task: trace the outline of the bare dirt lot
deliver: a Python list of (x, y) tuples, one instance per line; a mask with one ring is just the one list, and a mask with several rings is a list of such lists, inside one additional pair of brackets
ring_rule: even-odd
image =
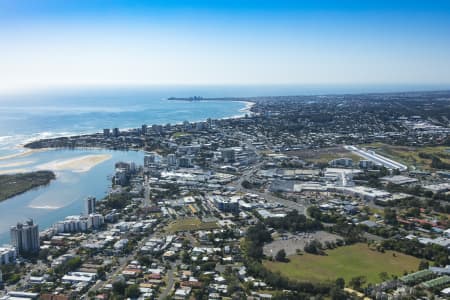
[(309, 149), (292, 151), (288, 151), (283, 154), (290, 156), (297, 156), (301, 159), (307, 161), (317, 163), (327, 163), (333, 159), (346, 157), (352, 159), (357, 162), (361, 158), (347, 150), (342, 146), (335, 146), (337, 147), (332, 147), (317, 149)]

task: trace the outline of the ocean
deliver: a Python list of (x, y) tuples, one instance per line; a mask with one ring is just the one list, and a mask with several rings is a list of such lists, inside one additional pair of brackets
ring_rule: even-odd
[[(178, 97), (196, 95), (213, 96), (213, 93), (202, 93), (193, 89), (185, 89), (129, 90), (85, 90), (57, 91), (26, 94), (0, 96), (0, 174), (23, 172), (46, 168), (46, 166), (57, 167), (56, 172), (57, 178), (47, 186), (41, 187), (0, 202), (0, 244), (9, 243), (9, 228), (17, 222), (32, 218), (38, 223), (40, 231), (70, 215), (78, 215), (83, 212), (83, 199), (91, 195), (100, 199), (104, 197), (110, 186), (110, 177), (114, 171), (114, 163), (118, 161), (132, 161), (143, 165), (143, 153), (134, 151), (84, 150), (57, 150), (29, 152), (22, 147), (23, 143), (42, 138), (99, 132), (104, 128), (118, 127), (122, 129), (139, 127), (143, 124), (163, 124), (205, 120), (209, 118), (222, 118), (243, 115), (247, 104), (242, 102), (208, 101), (198, 102), (164, 100), (172, 96)], [(69, 163), (74, 159), (82, 159), (88, 157), (107, 157), (87, 170), (72, 170)]]
[[(243, 115), (247, 104), (242, 102), (208, 101), (193, 102), (164, 100), (170, 97), (201, 96), (206, 97), (235, 97), (282, 95), (297, 95), (405, 91), (438, 89), (438, 87), (398, 86), (248, 86), (180, 86), (160, 86), (151, 88), (115, 88), (65, 89), (0, 95), (0, 174), (22, 172), (45, 168), (47, 166), (60, 166), (56, 171), (57, 178), (47, 186), (35, 189), (9, 199), (0, 203), (0, 245), (9, 242), (9, 227), (20, 221), (31, 218), (37, 222), (42, 230), (69, 215), (76, 215), (82, 213), (84, 198), (91, 195), (101, 199), (106, 193), (110, 185), (109, 177), (114, 173), (114, 163), (118, 161), (133, 161), (139, 164), (143, 164), (143, 153), (133, 151), (83, 150), (56, 150), (40, 152), (26, 152), (22, 145), (35, 139), (99, 132), (104, 128), (118, 127), (122, 129), (139, 127), (143, 124), (162, 124), (204, 120), (208, 118), (222, 118)], [(87, 157), (103, 157), (99, 162), (84, 170), (75, 170), (70, 168), (71, 160)]]

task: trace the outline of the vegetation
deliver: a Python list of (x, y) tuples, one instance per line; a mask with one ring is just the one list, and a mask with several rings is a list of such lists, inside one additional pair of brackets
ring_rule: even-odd
[(50, 171), (38, 171), (34, 172), (16, 174), (0, 175), (0, 201), (2, 201), (12, 197), (23, 193), (31, 189), (41, 186), (49, 184), (51, 180), (55, 179), (55, 174)]
[(5, 265), (0, 265), (0, 269), (3, 275), (3, 281), (8, 284), (14, 284), (18, 282), (20, 280), (21, 276), (21, 269), (20, 265), (11, 264), (7, 264)]
[(346, 218), (342, 216), (333, 211), (329, 213), (323, 213), (318, 206), (309, 206), (307, 210), (308, 215), (317, 220), (326, 223), (336, 223), (339, 221), (344, 222)]
[(327, 230), (331, 232), (339, 235), (343, 237), (346, 245), (354, 244), (354, 243), (366, 241), (363, 235), (363, 232), (364, 226), (357, 225), (346, 223), (338, 223), (332, 227), (328, 227)]
[(287, 261), (286, 257), (286, 253), (284, 249), (282, 249), (278, 251), (275, 257), (275, 260), (279, 262), (285, 262)]
[(355, 164), (362, 158), (341, 146), (336, 147), (329, 147), (318, 149), (311, 150), (311, 149), (306, 150), (302, 150), (290, 151), (285, 154), (291, 155), (295, 155), (301, 157), (305, 160), (313, 163), (327, 165), (330, 160), (341, 158), (351, 158)]
[(81, 266), (82, 265), (82, 261), (80, 257), (77, 256), (77, 257), (70, 258), (69, 260), (55, 268), (55, 273), (62, 275), (75, 270)]
[(322, 250), (323, 246), (322, 245), (319, 241), (315, 240), (313, 240), (305, 245), (304, 250), (307, 253), (319, 255), (320, 253), (320, 255), (324, 254), (324, 251)]
[(448, 265), (449, 261), (446, 248), (439, 245), (433, 244), (429, 244), (425, 245), (420, 243), (416, 240), (407, 240), (392, 239), (388, 240), (384, 240), (381, 245), (384, 249), (393, 250), (397, 251), (420, 258), (434, 261), (435, 265), (443, 266)]
[(133, 299), (134, 298), (138, 298), (140, 294), (139, 286), (136, 284), (135, 284), (128, 286), (125, 290), (125, 296)]
[(183, 231), (209, 230), (218, 228), (218, 226), (216, 222), (202, 222), (199, 218), (195, 217), (190, 218), (178, 219), (177, 220), (171, 223), (166, 227), (166, 231), (172, 233)]
[(257, 182), (251, 182), (247, 180), (243, 180), (245, 181), (242, 181), (241, 186), (246, 189), (257, 189), (261, 187), (261, 184)]
[(345, 246), (330, 250), (325, 251), (326, 255), (322, 256), (306, 253), (302, 255), (289, 256), (290, 263), (280, 263), (272, 261), (264, 261), (264, 265), (270, 270), (274, 272), (279, 272), (286, 277), (303, 281), (307, 280), (315, 282), (325, 282), (333, 281), (340, 278), (349, 283), (357, 276), (363, 276), (367, 283), (376, 283), (381, 281), (379, 274), (383, 272), (397, 276), (402, 275), (404, 271), (414, 271), (418, 269), (420, 260), (414, 257), (393, 251), (387, 251), (383, 253), (370, 248), (366, 244), (360, 243), (349, 246)]
[[(258, 223), (257, 225), (253, 226), (248, 229), (246, 238), (241, 243), (241, 248), (244, 254), (243, 258), (244, 262), (248, 269), (249, 273), (256, 277), (260, 278), (276, 289), (281, 290), (290, 290), (293, 292), (292, 297), (281, 296), (277, 299), (309, 299), (311, 295), (325, 295), (329, 294), (334, 285), (318, 283), (311, 283), (308, 278), (304, 281), (300, 281), (284, 276), (265, 267), (261, 262), (262, 258), (264, 257), (262, 248), (264, 243), (272, 241), (270, 234), (262, 223)], [(290, 264), (280, 263), (279, 264), (289, 265)]]
[(280, 230), (284, 230), (292, 232), (299, 231), (304, 231), (317, 230), (322, 229), (322, 225), (319, 221), (306, 218), (306, 216), (300, 214), (295, 209), (287, 214), (285, 218), (269, 218), (265, 220), (266, 225), (274, 228)]
[(397, 224), (397, 215), (395, 209), (387, 208), (385, 208), (384, 211), (384, 217), (386, 224), (395, 225)]
[(108, 196), (105, 203), (106, 207), (110, 208), (111, 209), (122, 209), (129, 204), (130, 204), (132, 196), (128, 193), (127, 192), (123, 192), (121, 193), (113, 193)]

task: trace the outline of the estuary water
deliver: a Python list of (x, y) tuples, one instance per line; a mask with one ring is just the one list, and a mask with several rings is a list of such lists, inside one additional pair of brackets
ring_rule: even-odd
[(199, 95), (206, 97), (214, 95), (206, 93), (197, 94), (195, 89), (186, 89), (130, 90), (103, 90), (63, 91), (5, 96), (0, 96), (0, 174), (23, 172), (48, 168), (55, 171), (57, 178), (47, 186), (41, 187), (0, 202), (0, 244), (9, 243), (9, 228), (17, 222), (32, 217), (39, 225), (39, 229), (43, 230), (69, 215), (77, 215), (83, 212), (83, 199), (91, 195), (101, 199), (106, 193), (111, 184), (109, 178), (114, 172), (114, 164), (118, 161), (133, 161), (139, 164), (143, 164), (143, 153), (134, 151), (84, 150), (64, 150), (28, 151), (22, 147), (23, 144), (36, 139), (77, 134), (98, 132), (105, 128), (119, 127), (123, 129), (139, 127), (143, 124), (162, 124), (204, 120), (208, 118), (218, 118), (231, 117), (244, 114), (246, 104), (242, 102), (208, 101), (201, 102), (169, 101), (164, 99), (173, 96), (177, 97)]
[(208, 101), (203, 102), (167, 101), (168, 97), (186, 97), (193, 96), (214, 97), (324, 94), (427, 90), (435, 90), (439, 87), (395, 86), (221, 86), (181, 86), (161, 86), (150, 88), (99, 89), (63, 89), (30, 93), (0, 94), (0, 174), (23, 172), (40, 169), (51, 168), (55, 170), (57, 178), (48, 185), (0, 202), (0, 245), (9, 242), (9, 227), (19, 221), (32, 217), (39, 225), (41, 231), (67, 216), (81, 213), (83, 209), (83, 199), (90, 195), (102, 198), (108, 190), (110, 183), (108, 177), (114, 173), (114, 163), (118, 161), (134, 161), (139, 164), (143, 164), (143, 153), (99, 150), (59, 150), (27, 152), (21, 145), (36, 139), (99, 132), (104, 128), (135, 128), (145, 124), (162, 124), (204, 120), (208, 118), (222, 118), (245, 114), (246, 104), (242, 102)]

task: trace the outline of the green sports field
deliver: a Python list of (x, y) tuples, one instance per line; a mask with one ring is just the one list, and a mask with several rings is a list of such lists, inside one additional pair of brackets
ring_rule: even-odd
[(354, 245), (341, 247), (332, 250), (326, 251), (327, 255), (323, 256), (308, 254), (289, 256), (290, 262), (284, 263), (268, 261), (264, 261), (265, 266), (275, 272), (279, 272), (289, 278), (304, 281), (325, 281), (334, 280), (339, 277), (344, 278), (347, 284), (353, 277), (360, 276), (365, 276), (367, 279), (367, 283), (374, 283), (381, 282), (379, 274), (386, 271), (389, 275), (403, 275), (404, 271), (417, 271), (420, 260), (414, 257), (403, 254), (393, 251), (387, 251), (383, 253), (371, 249), (365, 244), (360, 243)]

